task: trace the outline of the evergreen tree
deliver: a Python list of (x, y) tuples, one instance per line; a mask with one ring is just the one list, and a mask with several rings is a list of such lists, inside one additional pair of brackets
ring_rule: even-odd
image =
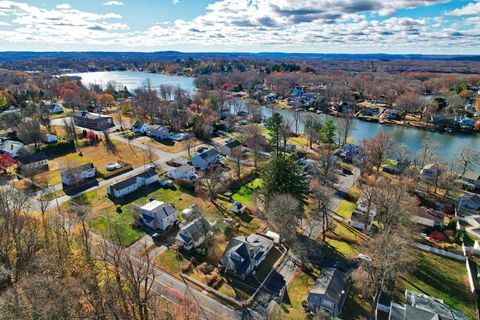
[(262, 175), (262, 179), (264, 183), (261, 191), (264, 197), (264, 201), (267, 207), (268, 207), (273, 197), (277, 194), (291, 194), (294, 198), (298, 200), (301, 206), (302, 211), (307, 199), (308, 189), (308, 181), (307, 176), (304, 172), (302, 167), (294, 156), (280, 154), (274, 156), (270, 162), (267, 165)]
[(277, 112), (274, 112), (267, 122), (267, 129), (269, 129), (270, 130), (272, 134), (271, 143), (275, 148), (275, 150), (277, 154), (278, 155), (280, 147), (279, 147), (281, 136), (281, 128), (283, 120), (283, 118), (281, 114)]
[(325, 143), (330, 144), (334, 143), (336, 134), (336, 127), (332, 119), (327, 119), (324, 123), (321, 129), (320, 134), (322, 142)]

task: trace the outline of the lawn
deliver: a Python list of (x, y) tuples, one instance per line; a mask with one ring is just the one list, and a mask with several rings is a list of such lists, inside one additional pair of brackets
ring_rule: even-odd
[[(177, 142), (169, 139), (158, 141), (149, 137), (142, 137), (135, 140), (153, 148), (158, 149), (162, 151), (172, 153), (176, 153), (181, 152), (187, 149), (186, 143), (183, 141), (181, 142)], [(203, 144), (203, 142), (193, 137), (194, 141), (191, 150), (192, 156), (195, 152), (196, 146)]]
[(173, 275), (177, 274), (181, 272), (181, 268), (186, 266), (190, 263), (185, 257), (181, 255), (177, 255), (176, 251), (170, 249), (166, 249), (157, 257), (155, 263), (158, 267), (167, 272)]
[(354, 259), (361, 251), (357, 248), (364, 243), (368, 238), (366, 235), (344, 223), (333, 221), (333, 226), (329, 232), (328, 230), (326, 241), (327, 245), (322, 249), (324, 254), (335, 259), (348, 260)]
[(318, 275), (310, 276), (298, 268), (289, 284), (285, 293), (284, 302), (284, 311), (286, 319), (306, 319), (306, 315), (304, 307), (302, 306), (302, 302), (306, 300), (309, 292), (313, 286)]
[(402, 275), (397, 281), (395, 300), (403, 301), (405, 289), (407, 289), (438, 298), (443, 299), (446, 304), (455, 309), (463, 312), (471, 319), (475, 319), (474, 301), (468, 289), (468, 284), (465, 263), (453, 260), (426, 252), (418, 250), (412, 249), (412, 254), (416, 259), (416, 269), (411, 273)]
[(337, 215), (347, 220), (349, 220), (351, 218), (352, 214), (356, 207), (356, 203), (346, 200), (341, 200), (341, 201), (335, 212)]
[(233, 194), (232, 199), (237, 202), (241, 203), (246, 206), (250, 208), (254, 207), (255, 205), (253, 197), (254, 193), (255, 195), (256, 190), (262, 186), (262, 180), (260, 179), (256, 179), (242, 186), (237, 192)]

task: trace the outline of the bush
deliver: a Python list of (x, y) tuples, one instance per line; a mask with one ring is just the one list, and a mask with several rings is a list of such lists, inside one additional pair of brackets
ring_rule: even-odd
[(122, 210), (122, 206), (121, 205), (117, 205), (116, 208), (116, 212), (118, 213), (122, 213), (123, 211)]
[(224, 232), (224, 234), (228, 239), (232, 237), (234, 233), (234, 231), (232, 227), (230, 226), (226, 226), (223, 232)]
[(39, 150), (40, 152), (44, 152), (48, 156), (57, 156), (67, 154), (74, 152), (75, 152), (75, 148), (74, 141), (59, 140), (57, 143), (51, 144), (44, 144), (40, 146)]
[(180, 188), (181, 189), (186, 191), (193, 192), (195, 191), (195, 187), (194, 183), (190, 180), (186, 179), (176, 179), (175, 182)]
[(191, 271), (192, 267), (193, 269), (193, 264), (190, 262), (188, 262), (188, 264), (181, 267), (181, 272), (184, 273)]
[(207, 274), (211, 273), (212, 272), (214, 268), (206, 262), (204, 262), (198, 266), (198, 268), (202, 273)]

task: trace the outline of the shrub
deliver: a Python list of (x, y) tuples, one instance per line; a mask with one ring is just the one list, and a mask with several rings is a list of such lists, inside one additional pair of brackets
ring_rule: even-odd
[(122, 206), (121, 205), (117, 205), (116, 208), (116, 212), (118, 213), (122, 213)]
[(223, 232), (227, 239), (231, 238), (233, 236), (234, 232), (233, 228), (230, 226), (226, 226)]
[(175, 182), (180, 188), (181, 189), (186, 191), (193, 192), (195, 191), (195, 187), (194, 183), (190, 180), (186, 179), (176, 179)]
[(39, 150), (40, 152), (44, 152), (48, 156), (57, 156), (67, 154), (74, 152), (75, 152), (75, 148), (74, 141), (59, 140), (57, 143), (51, 144), (44, 144), (40, 146)]
[(190, 262), (187, 262), (189, 263), (185, 265), (180, 268), (182, 273), (185, 273), (191, 271), (191, 270), (193, 266), (194, 265)]
[(198, 266), (198, 268), (202, 273), (207, 274), (211, 273), (213, 271), (213, 267), (206, 262), (204, 262)]

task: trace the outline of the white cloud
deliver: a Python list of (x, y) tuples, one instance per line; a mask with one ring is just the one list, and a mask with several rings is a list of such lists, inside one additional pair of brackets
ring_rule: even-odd
[(103, 5), (110, 6), (123, 6), (124, 4), (124, 2), (120, 1), (106, 1), (108, 2), (104, 2)]
[(174, 6), (180, 3), (180, 0), (173, 0), (171, 1)]
[(469, 3), (465, 6), (461, 8), (458, 8), (454, 10), (447, 13), (447, 15), (458, 16), (459, 16), (480, 15), (480, 1), (479, 1), (475, 3)]
[(66, 3), (62, 4), (60, 4), (56, 6), (56, 8), (62, 10), (66, 10), (71, 8), (71, 5)]

